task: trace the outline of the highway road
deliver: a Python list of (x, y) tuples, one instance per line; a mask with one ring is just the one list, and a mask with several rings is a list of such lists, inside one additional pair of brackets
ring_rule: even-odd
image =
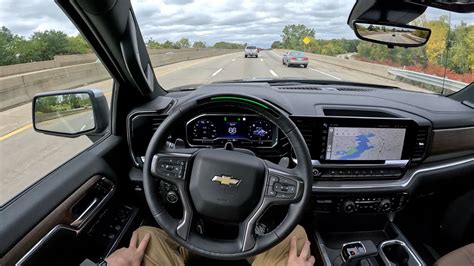
[[(75, 138), (64, 138), (37, 133), (32, 129), (31, 120), (31, 103), (0, 112), (0, 205), (2, 205), (17, 194), (93, 143), (85, 136)], [(281, 55), (273, 51), (261, 51), (259, 58), (244, 58), (243, 52), (183, 62), (155, 68), (159, 83), (166, 89), (192, 84), (205, 84), (220, 81), (240, 79), (277, 78), (293, 77), (314, 79), (354, 81), (398, 86), (410, 90), (425, 91), (417, 87), (400, 82), (360, 72), (352, 69), (311, 60), (308, 68), (288, 67), (281, 64)], [(85, 87), (101, 89), (109, 100), (112, 93), (112, 79), (92, 84)]]
[(95, 124), (94, 119), (94, 115), (92, 109), (88, 109), (86, 110), (82, 110), (81, 112), (67, 115), (67, 114), (57, 118), (46, 120), (39, 123), (37, 119), (36, 127), (37, 129), (49, 131), (62, 132), (66, 133), (73, 134), (90, 130), (94, 128)]
[(387, 33), (373, 34), (366, 36), (368, 38), (384, 42), (392, 43), (391, 42), (395, 43), (404, 44), (411, 44), (411, 45), (423, 43), (424, 39), (415, 36), (419, 41), (414, 40), (416, 39), (411, 39), (407, 37), (410, 33), (398, 32), (396, 33)]

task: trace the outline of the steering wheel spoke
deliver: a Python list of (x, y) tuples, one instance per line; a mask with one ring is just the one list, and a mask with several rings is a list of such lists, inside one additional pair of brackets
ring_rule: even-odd
[(154, 155), (152, 159), (151, 168), (151, 172), (153, 176), (160, 178), (171, 183), (176, 184), (184, 182), (188, 173), (188, 168), (192, 161), (192, 157), (196, 150), (197, 149), (181, 149), (179, 150), (173, 150), (169, 152), (161, 152)]
[(173, 149), (169, 151), (163, 151), (156, 154), (153, 157), (151, 165), (151, 171), (152, 175), (174, 185), (178, 188), (179, 196), (183, 206), (183, 214), (182, 218), (178, 223), (176, 230), (178, 236), (185, 240), (188, 238), (191, 226), (192, 225), (193, 211), (189, 194), (186, 188), (186, 180), (189, 175), (189, 168), (192, 163), (192, 159), (197, 149)]
[(266, 182), (265, 192), (264, 196), (267, 201), (269, 205), (278, 205), (289, 204), (299, 202), (303, 193), (303, 180), (299, 177), (299, 173), (298, 168), (289, 169), (278, 165), (266, 160), (264, 160), (267, 167)]

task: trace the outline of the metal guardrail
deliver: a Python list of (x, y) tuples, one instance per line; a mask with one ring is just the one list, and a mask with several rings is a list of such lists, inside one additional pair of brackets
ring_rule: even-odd
[(445, 89), (450, 90), (454, 92), (458, 91), (462, 89), (468, 85), (468, 83), (466, 83), (449, 79), (445, 79), (441, 77), (436, 76), (417, 72), (413, 71), (405, 70), (395, 68), (391, 68), (387, 70), (391, 74), (400, 77), (422, 83), (427, 84), (441, 88), (443, 88), (443, 84)]

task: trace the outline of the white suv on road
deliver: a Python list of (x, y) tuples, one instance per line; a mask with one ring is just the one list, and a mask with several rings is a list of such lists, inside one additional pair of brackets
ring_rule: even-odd
[(246, 46), (245, 51), (245, 58), (250, 57), (254, 57), (258, 58), (258, 51), (256, 46)]

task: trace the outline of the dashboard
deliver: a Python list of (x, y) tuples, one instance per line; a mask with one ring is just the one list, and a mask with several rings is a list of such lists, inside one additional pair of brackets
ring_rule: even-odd
[[(236, 91), (257, 96), (278, 106), (288, 114), (304, 138), (312, 159), (315, 200), (315, 212), (392, 212), (402, 209), (419, 184), (432, 185), (432, 180), (464, 178), (474, 171), (474, 109), (446, 97), (405, 91), (370, 88), (359, 85), (340, 85), (335, 89), (333, 85), (320, 85), (315, 88), (284, 85), (278, 86), (265, 84), (210, 84), (193, 91), (172, 92), (130, 112), (127, 121), (127, 131), (129, 150), (136, 169), (141, 167), (148, 144), (153, 134), (167, 116), (179, 102), (215, 92), (232, 93)], [(258, 114), (243, 109), (218, 106), (192, 114), (174, 127), (168, 139), (169, 143), (189, 147), (221, 148), (227, 143), (232, 143), (235, 148), (244, 148), (252, 151), (258, 157), (291, 167), (297, 164), (291, 145), (285, 135), (272, 123)], [(166, 195), (173, 194), (173, 189), (165, 187)]]
[[(474, 109), (448, 98), (430, 94), (418, 93), (394, 89), (379, 89), (362, 85), (325, 85), (311, 86), (259, 84), (232, 83), (228, 84), (208, 84), (196, 90), (170, 92), (167, 97), (160, 97), (130, 112), (127, 122), (128, 145), (135, 167), (141, 167), (148, 143), (155, 130), (179, 102), (216, 92), (249, 94), (271, 102), (286, 112), (295, 124), (304, 138), (312, 158), (314, 183), (313, 191), (324, 192), (351, 192), (365, 190), (396, 190), (403, 191), (416, 181), (415, 176), (438, 167), (463, 167), (472, 163), (474, 151)], [(230, 141), (234, 147), (249, 149), (261, 158), (291, 166), (297, 164), (297, 159), (293, 157), (292, 147), (285, 135), (270, 122), (258, 114), (242, 109), (219, 106), (192, 114), (174, 127), (167, 141), (188, 147), (202, 147), (221, 148)], [(451, 173), (445, 177), (454, 177), (457, 173)]]

